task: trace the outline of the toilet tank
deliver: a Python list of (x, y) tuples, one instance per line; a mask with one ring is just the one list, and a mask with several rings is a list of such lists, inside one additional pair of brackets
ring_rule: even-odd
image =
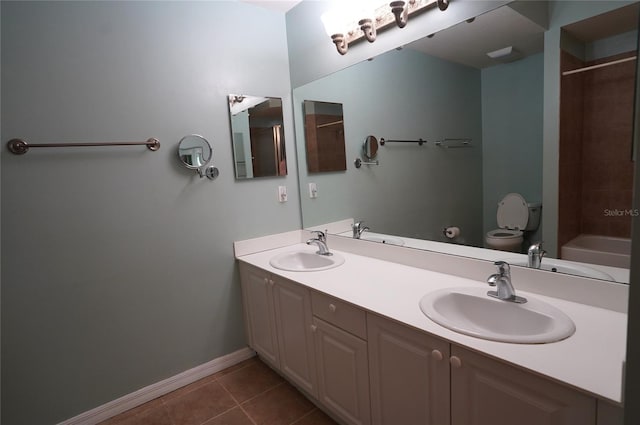
[(542, 205), (538, 202), (539, 203), (528, 203), (529, 216), (528, 217), (527, 225), (525, 229), (527, 231), (532, 231), (538, 228), (540, 222)]

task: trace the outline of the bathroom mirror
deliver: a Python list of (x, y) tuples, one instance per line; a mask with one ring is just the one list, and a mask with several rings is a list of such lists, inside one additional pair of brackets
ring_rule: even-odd
[(370, 135), (366, 137), (362, 147), (362, 154), (363, 158), (370, 161), (376, 158), (379, 146), (376, 137)]
[(342, 104), (338, 103), (325, 102), (305, 100), (303, 103), (306, 155), (307, 168), (309, 173), (342, 171), (346, 170), (346, 163), (345, 142), (343, 108)]
[(287, 176), (286, 150), (283, 125), (282, 99), (278, 98), (231, 94), (228, 97), (235, 175), (236, 179), (242, 180), (262, 177)]
[(202, 136), (195, 134), (184, 136), (179, 142), (178, 147), (178, 155), (180, 160), (185, 167), (189, 169), (195, 170), (200, 177), (206, 177), (210, 180), (216, 179), (219, 175), (219, 171), (217, 167), (211, 166), (207, 166), (212, 159), (212, 148), (208, 141)]
[(212, 154), (212, 149), (208, 141), (203, 136), (192, 134), (184, 137), (179, 141), (178, 150), (179, 157), (184, 166), (190, 169), (199, 169), (205, 165), (211, 160)]
[[(543, 143), (547, 143), (543, 130), (545, 77), (544, 25), (522, 13), (516, 1), (479, 16), (472, 22), (463, 22), (426, 38), (385, 53), (294, 89), (294, 105), (305, 99), (323, 96), (342, 103), (350, 120), (344, 124), (349, 136), (346, 147), (348, 157), (362, 156), (362, 140), (368, 135), (393, 139), (426, 139), (427, 144), (384, 144), (384, 167), (372, 167), (366, 172), (351, 170), (339, 175), (309, 176), (300, 170), (301, 193), (305, 194), (310, 180), (330, 189), (314, 200), (301, 196), (304, 227), (312, 227), (347, 219), (363, 220), (372, 232), (396, 236), (408, 247), (438, 251), (488, 260), (500, 259), (511, 260), (515, 253), (484, 249), (486, 233), (497, 228), (497, 204), (509, 193), (519, 193), (529, 204), (544, 202), (543, 193), (558, 191), (558, 180), (551, 181), (543, 173), (543, 162), (554, 158), (543, 159)], [(608, 27), (614, 32), (600, 32), (596, 39), (582, 38), (583, 51), (601, 51), (611, 38), (635, 39), (637, 32), (621, 25)], [(626, 211), (628, 201), (609, 200), (582, 208), (603, 216), (603, 209)], [(448, 138), (472, 138), (472, 148), (452, 150), (432, 142)], [(523, 246), (543, 240), (544, 218), (537, 230), (526, 232)], [(504, 48), (506, 43), (515, 46), (508, 54), (492, 59), (486, 54)], [(556, 220), (565, 213), (543, 203), (542, 210)], [(628, 269), (616, 268), (615, 282), (628, 282)], [(578, 267), (553, 267), (556, 272), (584, 275)], [(637, 25), (638, 7), (636, 2), (622, 13), (632, 16)], [(445, 236), (443, 228), (458, 227), (459, 235), (450, 239)], [(614, 43), (629, 52), (636, 49), (635, 40), (632, 46), (623, 42)], [(559, 248), (545, 258), (548, 264), (561, 255)], [(550, 239), (558, 239), (558, 230), (550, 223), (546, 231), (556, 232)], [(394, 85), (387, 84), (389, 69), (394, 69)], [(525, 2), (529, 8), (539, 3), (547, 10), (546, 2)], [(301, 111), (294, 107), (297, 129)], [(299, 161), (304, 161), (305, 152), (298, 147)], [(594, 269), (600, 266), (588, 261), (586, 265)], [(589, 199), (599, 199), (595, 192)], [(350, 237), (349, 231), (339, 235)]]

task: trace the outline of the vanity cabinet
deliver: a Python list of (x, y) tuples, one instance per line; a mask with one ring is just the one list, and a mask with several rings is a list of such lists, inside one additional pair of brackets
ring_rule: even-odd
[(257, 352), (263, 359), (274, 367), (279, 368), (278, 342), (275, 328), (276, 324), (273, 297), (273, 287), (275, 283), (270, 274), (260, 269), (241, 263), (239, 267), (241, 280), (241, 286), (243, 301), (243, 308), (245, 327), (245, 333), (247, 337), (249, 346)]
[(449, 342), (436, 336), (355, 306), (345, 301), (316, 291), (245, 263), (240, 263), (240, 270), (246, 329), (249, 345), (268, 363), (344, 425), (486, 425), (606, 425), (622, 423), (622, 408), (608, 403), (546, 378)]
[(240, 264), (240, 271), (244, 304), (245, 323), (250, 346), (268, 362), (292, 382), (311, 396), (317, 397), (317, 381), (310, 291), (305, 287), (246, 264)]
[(371, 393), (372, 424), (391, 424), (514, 425), (596, 425), (596, 400), (584, 394), (525, 371), (373, 314), (367, 314)]
[(596, 399), (541, 377), (452, 344), (451, 353), (451, 425), (511, 425), (515, 423), (519, 425), (596, 425)]
[(449, 363), (449, 343), (385, 318), (372, 314), (367, 314), (372, 423), (376, 425), (401, 424), (424, 425), (440, 425), (449, 423), (450, 390)]
[(312, 301), (318, 380), (318, 399), (321, 404), (345, 424), (354, 425), (370, 425), (369, 381), (368, 360), (366, 334), (366, 316), (364, 311), (334, 298), (312, 291)]

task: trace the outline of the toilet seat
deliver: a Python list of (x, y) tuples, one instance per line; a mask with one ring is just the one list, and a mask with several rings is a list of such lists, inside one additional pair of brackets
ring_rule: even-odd
[(507, 239), (513, 239), (522, 238), (523, 232), (519, 230), (515, 230), (505, 229), (499, 228), (501, 229), (495, 229), (488, 232), (487, 231), (486, 238)]
[(505, 229), (511, 229), (522, 230), (526, 228), (529, 217), (529, 210), (528, 205), (524, 198), (519, 193), (509, 193), (498, 203), (497, 214), (497, 223), (500, 228)]

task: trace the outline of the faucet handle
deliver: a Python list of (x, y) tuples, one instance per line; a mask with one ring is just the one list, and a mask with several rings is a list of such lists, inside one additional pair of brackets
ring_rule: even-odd
[(325, 242), (326, 240), (326, 229), (325, 232), (317, 230), (312, 230), (311, 233), (316, 235), (318, 240)]
[(495, 264), (494, 265), (498, 267), (498, 271), (500, 276), (509, 276), (510, 274), (510, 266), (507, 262), (503, 261), (497, 261), (493, 263)]

